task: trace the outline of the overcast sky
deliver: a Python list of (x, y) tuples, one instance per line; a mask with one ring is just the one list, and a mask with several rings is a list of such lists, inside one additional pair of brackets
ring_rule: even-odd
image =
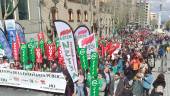
[[(164, 21), (170, 19), (170, 0), (162, 0), (162, 4), (163, 5), (162, 10), (163, 10), (162, 13), (162, 21)], [(149, 0), (149, 1), (151, 5), (151, 12), (159, 12), (160, 8), (159, 9), (160, 5), (160, 2), (161, 0)]]

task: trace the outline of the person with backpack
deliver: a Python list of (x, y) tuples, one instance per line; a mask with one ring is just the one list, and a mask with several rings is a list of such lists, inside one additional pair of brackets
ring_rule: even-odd
[(143, 84), (144, 92), (144, 96), (149, 96), (149, 90), (151, 89), (154, 78), (151, 72), (151, 70), (147, 69), (145, 75), (143, 79)]
[(158, 78), (154, 81), (153, 86), (154, 87), (152, 91), (150, 96), (163, 96), (163, 92), (166, 85), (165, 78), (164, 74), (160, 73), (157, 77)]

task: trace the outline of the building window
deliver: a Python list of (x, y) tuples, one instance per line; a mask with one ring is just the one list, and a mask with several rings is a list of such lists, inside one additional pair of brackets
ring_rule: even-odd
[(69, 18), (69, 22), (73, 22), (74, 21), (73, 18), (73, 10), (71, 9), (68, 10)]
[(81, 13), (80, 10), (77, 10), (77, 22), (80, 22), (81, 17)]
[(88, 15), (87, 11), (84, 11), (84, 21), (87, 22), (88, 22)]
[(29, 19), (28, 5), (28, 0), (20, 0), (18, 5), (19, 19), (20, 20), (25, 20)]
[[(13, 0), (0, 0), (1, 7), (2, 13), (2, 17), (6, 16), (5, 15), (5, 9), (9, 9), (7, 11), (7, 13), (8, 13), (12, 11), (13, 9)], [(6, 19), (13, 19), (14, 17), (14, 13), (13, 13), (9, 15)], [(5, 4), (6, 4), (6, 5), (5, 6)], [(7, 7), (8, 7), (9, 8), (7, 8)]]
[(51, 10), (51, 14), (53, 22), (55, 20), (57, 20), (58, 16), (58, 9), (56, 7), (52, 7)]

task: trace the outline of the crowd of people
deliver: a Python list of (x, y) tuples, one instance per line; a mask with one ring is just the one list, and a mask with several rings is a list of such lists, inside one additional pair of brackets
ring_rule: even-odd
[[(152, 71), (155, 66), (156, 59), (157, 60), (166, 57), (166, 53), (167, 53), (169, 49), (169, 45), (168, 43), (164, 44), (161, 43), (169, 39), (165, 36), (162, 37), (158, 37), (161, 39), (156, 39), (158, 35), (154, 35), (152, 39), (146, 39), (143, 43), (139, 44), (138, 45), (138, 41), (132, 41), (130, 42), (134, 44), (130, 46), (128, 45), (130, 44), (125, 44), (128, 42), (123, 42), (121, 47), (118, 51), (111, 55), (107, 54), (106, 54), (104, 59), (100, 54), (99, 59), (100, 57), (98, 68), (98, 70), (99, 96), (163, 96), (164, 91), (163, 91), (166, 85), (165, 78), (163, 73), (160, 73), (155, 79), (152, 73)], [(91, 79), (89, 69), (88, 71), (84, 73), (80, 70), (79, 73), (79, 79), (75, 85), (72, 83), (70, 78), (70, 85), (67, 85), (66, 92), (66, 96), (70, 96), (71, 90), (72, 90), (72, 93), (76, 96), (90, 96), (90, 81)], [(114, 43), (119, 42), (114, 39), (115, 40), (107, 40), (110, 42)], [(155, 46), (153, 42), (155, 42), (157, 46)], [(74, 88), (72, 87), (76, 87), (76, 90), (73, 90)], [(69, 91), (68, 95), (67, 91)]]
[[(145, 32), (137, 32), (139, 33), (131, 34), (124, 34), (125, 37), (120, 41), (118, 39), (112, 38), (110, 39), (106, 38), (102, 38), (102, 40), (99, 40), (99, 46), (98, 51), (99, 55), (98, 74), (98, 76), (99, 96), (163, 96), (164, 89), (166, 85), (165, 78), (163, 73), (160, 73), (157, 78), (154, 78), (152, 71), (155, 66), (155, 61), (162, 58), (166, 57), (166, 53), (170, 51), (169, 48), (170, 48), (168, 43), (164, 44), (161, 43), (164, 41), (170, 40), (168, 39), (170, 38), (166, 35), (157, 35)], [(66, 78), (67, 82), (66, 90), (65, 95), (68, 96), (90, 96), (90, 86), (91, 80), (90, 69), (85, 72), (81, 68), (79, 60), (78, 61), (78, 70), (79, 68), (78, 75), (78, 80), (75, 84), (73, 82), (65, 65), (65, 64), (61, 65), (57, 64), (57, 59), (53, 62), (47, 62), (44, 58), (43, 61), (46, 61), (44, 65), (49, 63), (51, 69), (47, 70), (47, 66), (41, 68), (43, 69), (38, 68), (40, 70), (45, 70), (42, 72), (49, 72), (49, 70), (52, 72), (63, 72)], [(102, 50), (100, 44), (103, 44), (103, 46), (107, 46), (107, 44), (111, 44), (112, 45), (117, 43), (120, 43), (121, 47), (116, 50), (111, 50), (113, 54), (110, 54), (110, 50), (112, 46), (105, 50), (105, 52), (103, 55)], [(4, 54), (0, 54), (0, 64), (8, 62), (7, 58), (3, 57)], [(15, 66), (11, 66), (10, 65), (11, 69), (15, 69)], [(16, 62), (9, 62), (14, 65), (15, 65)], [(34, 68), (35, 70), (32, 71), (39, 71)], [(108, 53), (106, 50), (109, 50)]]

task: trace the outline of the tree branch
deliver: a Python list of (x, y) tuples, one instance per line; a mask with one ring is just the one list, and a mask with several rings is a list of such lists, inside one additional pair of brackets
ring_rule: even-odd
[(6, 18), (11, 15), (16, 9), (18, 6), (20, 0), (17, 0), (16, 4), (12, 10), (8, 13), (8, 9), (5, 13), (4, 19), (8, 19)]

